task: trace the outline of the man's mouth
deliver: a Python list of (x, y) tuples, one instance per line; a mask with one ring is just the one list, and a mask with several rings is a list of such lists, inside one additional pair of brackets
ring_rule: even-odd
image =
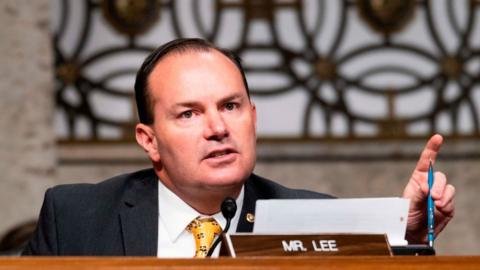
[(206, 159), (211, 158), (216, 158), (224, 156), (236, 152), (232, 149), (225, 149), (221, 150), (218, 150), (210, 152), (206, 157)]

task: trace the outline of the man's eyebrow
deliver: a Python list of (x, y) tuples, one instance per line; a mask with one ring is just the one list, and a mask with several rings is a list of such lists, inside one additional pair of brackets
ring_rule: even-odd
[[(187, 108), (197, 107), (201, 106), (201, 103), (200, 102), (192, 101), (183, 101), (185, 102), (180, 102), (173, 105), (172, 108), (186, 107)], [(240, 101), (244, 99), (243, 95), (239, 94), (232, 94), (232, 95), (222, 98), (218, 103), (222, 104), (223, 103), (229, 102), (235, 100), (240, 100)]]
[(186, 101), (184, 102), (180, 102), (173, 105), (173, 108), (183, 107), (187, 107), (187, 108), (200, 106), (200, 103), (199, 102), (191, 101)]
[(235, 94), (231, 95), (221, 99), (220, 102), (221, 103), (223, 103), (235, 100), (240, 100), (240, 101), (244, 99), (243, 95), (239, 94)]

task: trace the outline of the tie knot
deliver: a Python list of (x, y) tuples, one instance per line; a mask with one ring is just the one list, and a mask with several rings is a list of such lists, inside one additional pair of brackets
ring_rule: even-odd
[(222, 232), (222, 228), (214, 218), (203, 218), (197, 217), (187, 226), (187, 230), (192, 233), (195, 240), (196, 246), (196, 250), (195, 257), (206, 257), (207, 254), (215, 238)]

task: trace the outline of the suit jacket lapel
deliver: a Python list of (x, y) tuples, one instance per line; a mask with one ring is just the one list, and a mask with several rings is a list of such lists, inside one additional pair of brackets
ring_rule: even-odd
[(158, 226), (158, 179), (153, 170), (148, 170), (142, 179), (133, 180), (125, 195), (124, 203), (125, 205), (120, 214), (120, 218), (125, 256), (156, 256), (157, 252)]
[(252, 179), (249, 178), (245, 184), (244, 199), (243, 206), (241, 210), (240, 218), (237, 227), (237, 232), (252, 232), (254, 223), (253, 221), (247, 219), (247, 215), (255, 215), (255, 206), (257, 199), (260, 197), (252, 184)]

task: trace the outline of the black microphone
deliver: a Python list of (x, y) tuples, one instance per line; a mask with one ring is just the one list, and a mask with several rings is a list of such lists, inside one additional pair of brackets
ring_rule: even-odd
[[(222, 233), (227, 232), (230, 226), (231, 220), (234, 216), (236, 212), (237, 209), (236, 200), (230, 197), (226, 197), (223, 201), (221, 205), (221, 210), (222, 214), (226, 220), (226, 225), (222, 232)], [(212, 245), (207, 254), (207, 257), (211, 257), (217, 245), (221, 242), (222, 238), (220, 234), (218, 237)]]

